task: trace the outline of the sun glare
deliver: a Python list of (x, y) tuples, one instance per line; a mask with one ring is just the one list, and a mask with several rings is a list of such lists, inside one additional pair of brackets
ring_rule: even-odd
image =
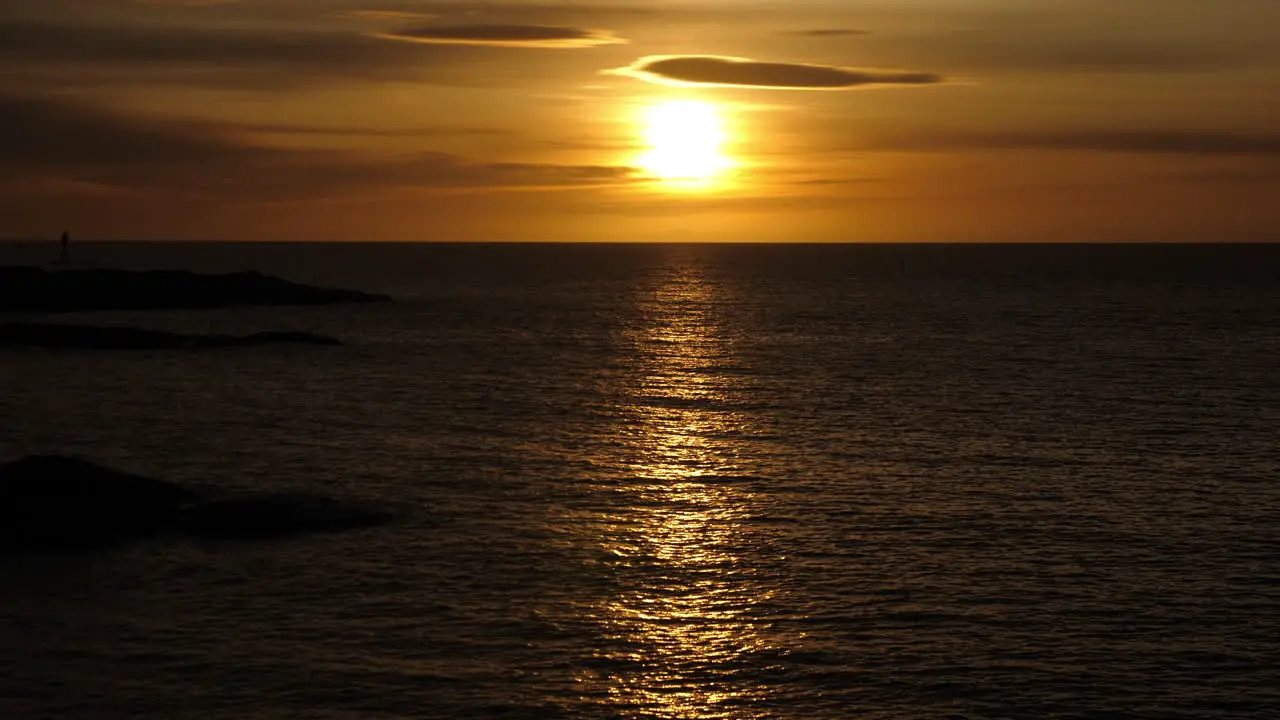
[(671, 187), (705, 187), (733, 165), (723, 152), (726, 136), (724, 125), (717, 106), (707, 102), (692, 100), (670, 100), (646, 107), (642, 123), (643, 139), (647, 149), (640, 157), (638, 163), (647, 174)]

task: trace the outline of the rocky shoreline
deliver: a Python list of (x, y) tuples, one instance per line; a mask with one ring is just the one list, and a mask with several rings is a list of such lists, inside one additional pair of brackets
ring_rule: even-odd
[(106, 468), (81, 459), (43, 454), (0, 465), (0, 554), (90, 551), (141, 538), (169, 536), (248, 541), (353, 530), (380, 526), (392, 520), (392, 515), (383, 510), (321, 496), (277, 494), (208, 499), (180, 485)]
[(320, 346), (342, 345), (339, 339), (309, 332), (271, 331), (241, 335), (180, 333), (115, 325), (106, 326), (28, 321), (29, 316), (76, 312), (208, 309), (255, 306), (318, 305), (383, 302), (391, 300), (388, 296), (343, 289), (309, 286), (254, 272), (245, 272), (217, 275), (174, 270), (48, 269), (38, 267), (0, 266), (0, 311), (23, 319), (0, 324), (0, 347), (32, 347), (71, 350), (126, 350), (199, 349), (249, 347), (281, 343)]
[(34, 347), (69, 350), (119, 350), (204, 349), (249, 347), (273, 344), (295, 344), (319, 346), (335, 346), (343, 344), (337, 338), (308, 332), (261, 332), (245, 335), (203, 334), (176, 333), (164, 331), (120, 326), (103, 326), (50, 323), (13, 322), (0, 324), (0, 347)]
[(203, 309), (243, 306), (313, 305), (380, 302), (391, 300), (386, 296), (351, 290), (310, 286), (255, 272), (209, 274), (172, 270), (76, 269), (47, 269), (36, 267), (0, 266), (0, 312), (43, 313), (142, 310)]

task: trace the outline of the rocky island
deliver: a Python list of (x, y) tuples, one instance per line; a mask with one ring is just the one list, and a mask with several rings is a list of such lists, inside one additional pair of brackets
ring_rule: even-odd
[[(12, 313), (20, 316), (76, 312), (205, 309), (247, 306), (318, 305), (390, 301), (390, 297), (351, 290), (305, 285), (255, 272), (209, 274), (172, 270), (74, 269), (0, 266), (0, 313)], [(16, 321), (0, 324), (0, 347), (37, 347), (70, 350), (140, 350), (250, 347), (270, 344), (341, 345), (336, 338), (304, 332), (277, 331), (238, 335), (189, 334), (129, 327)]]
[(390, 512), (320, 496), (279, 494), (207, 499), (180, 485), (106, 468), (77, 458), (50, 455), (32, 456), (0, 466), (0, 554), (97, 550), (127, 540), (166, 535), (234, 540), (258, 540), (372, 527), (392, 520)]
[(306, 332), (271, 331), (240, 335), (179, 333), (130, 327), (63, 324), (57, 323), (11, 322), (0, 324), (0, 347), (37, 347), (67, 350), (141, 350), (230, 348), (277, 344), (325, 345), (334, 346), (343, 344), (337, 338)]
[(310, 286), (255, 272), (209, 274), (172, 270), (69, 269), (49, 270), (37, 267), (10, 267), (0, 267), (0, 311), (45, 313), (117, 310), (203, 309), (241, 306), (316, 305), (388, 301), (387, 296), (342, 289)]

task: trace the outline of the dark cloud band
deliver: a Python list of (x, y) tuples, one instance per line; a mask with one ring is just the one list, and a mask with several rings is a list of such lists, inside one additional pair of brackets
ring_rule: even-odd
[(70, 186), (91, 186), (139, 196), (167, 197), (180, 194), (249, 201), (290, 199), (303, 200), (372, 193), (389, 189), (481, 192), (609, 186), (633, 182), (634, 171), (626, 166), (488, 162), (441, 152), (412, 152), (393, 159), (344, 151), (276, 147), (255, 143), (251, 136), (263, 126), (241, 126), (125, 114), (92, 105), (35, 95), (0, 95), (0, 183), (27, 183), (34, 179), (55, 180)]
[(1252, 133), (1211, 130), (1135, 129), (1083, 129), (1079, 130), (1013, 130), (1005, 132), (932, 132), (922, 131), (906, 134), (890, 134), (873, 140), (865, 149), (917, 152), (986, 150), (991, 151), (1070, 151), (1116, 153), (1195, 155), (1280, 156), (1280, 133)]
[(867, 31), (858, 29), (848, 28), (818, 28), (785, 32), (784, 34), (802, 37), (821, 38), (830, 38), (864, 36), (869, 34)]
[(820, 65), (770, 62), (719, 56), (658, 56), (643, 58), (629, 66), (611, 72), (663, 84), (692, 85), (814, 90), (844, 90), (877, 85), (929, 85), (943, 82), (943, 77), (932, 73), (850, 68)]
[(621, 43), (626, 41), (606, 31), (566, 26), (502, 24), (476, 24), (478, 25), (424, 26), (376, 34), (379, 38), (402, 41), (432, 44), (453, 44), (531, 48), (582, 48)]

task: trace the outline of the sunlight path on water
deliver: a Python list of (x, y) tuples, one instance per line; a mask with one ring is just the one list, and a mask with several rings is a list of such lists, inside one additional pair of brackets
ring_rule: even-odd
[(617, 468), (626, 478), (614, 488), (613, 513), (597, 518), (601, 542), (620, 581), (617, 594), (598, 606), (586, 608), (609, 641), (605, 660), (618, 669), (604, 677), (584, 677), (586, 686), (601, 685), (602, 700), (630, 717), (689, 718), (763, 718), (769, 689), (740, 678), (741, 670), (754, 664), (750, 658), (769, 649), (754, 611), (775, 594), (774, 584), (752, 565), (745, 548), (751, 543), (748, 521), (760, 501), (742, 481), (741, 435), (752, 420), (740, 409), (738, 380), (716, 369), (733, 362), (731, 343), (717, 322), (717, 286), (696, 268), (678, 268), (661, 280), (651, 296), (640, 298), (644, 323), (638, 335), (627, 419), (615, 429), (621, 442)]

